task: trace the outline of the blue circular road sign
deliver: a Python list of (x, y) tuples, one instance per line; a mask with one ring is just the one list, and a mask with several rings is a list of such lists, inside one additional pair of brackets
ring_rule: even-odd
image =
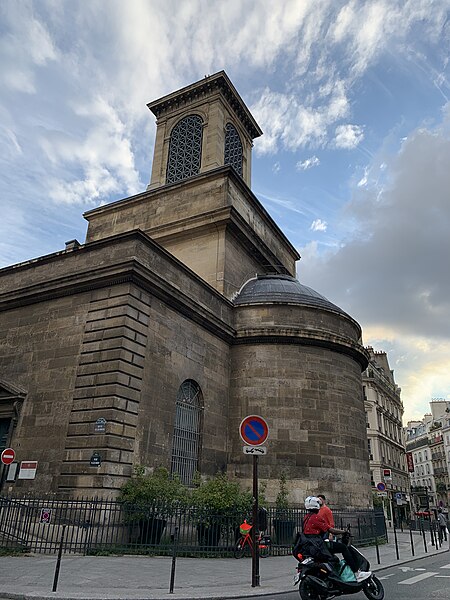
[(244, 418), (241, 423), (239, 430), (242, 439), (247, 445), (257, 446), (263, 444), (269, 435), (269, 430), (267, 422), (262, 417), (255, 415), (251, 415)]

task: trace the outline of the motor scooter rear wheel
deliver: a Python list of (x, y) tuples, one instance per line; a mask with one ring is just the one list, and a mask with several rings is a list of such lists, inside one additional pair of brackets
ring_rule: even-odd
[(380, 580), (375, 576), (373, 575), (367, 579), (364, 583), (362, 590), (366, 596), (370, 600), (384, 600), (384, 589), (382, 584)]
[(299, 588), (299, 592), (301, 600), (326, 600), (327, 595), (322, 595), (317, 589), (313, 587), (309, 580), (306, 578), (301, 581)]

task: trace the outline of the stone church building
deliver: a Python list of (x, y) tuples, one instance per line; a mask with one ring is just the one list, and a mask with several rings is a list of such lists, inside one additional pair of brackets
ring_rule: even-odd
[(189, 484), (196, 470), (207, 476), (222, 470), (250, 485), (252, 461), (243, 452), (238, 426), (245, 415), (262, 415), (269, 424), (268, 454), (260, 459), (260, 478), (268, 481), (267, 496), (274, 500), (281, 470), (286, 472), (293, 501), (299, 502), (309, 493), (324, 491), (337, 506), (368, 507), (371, 494), (361, 374), (368, 364), (368, 354), (361, 344), (361, 327), (347, 313), (295, 278), (298, 253), (251, 191), (251, 141), (263, 133), (223, 70), (149, 104), (157, 125), (151, 180), (146, 192), (85, 212), (88, 228), (85, 242), (69, 241), (64, 250), (0, 270), (0, 446), (14, 448), (17, 461), (38, 461), (35, 478), (9, 481), (4, 467), (2, 492), (47, 492), (114, 497), (132, 473), (133, 465), (165, 466)]

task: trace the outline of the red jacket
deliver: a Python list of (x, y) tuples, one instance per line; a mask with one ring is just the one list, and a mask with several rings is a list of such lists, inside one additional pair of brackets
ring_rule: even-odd
[(310, 513), (304, 518), (303, 525), (303, 533), (306, 535), (319, 535), (327, 533), (330, 528), (327, 522), (320, 514)]

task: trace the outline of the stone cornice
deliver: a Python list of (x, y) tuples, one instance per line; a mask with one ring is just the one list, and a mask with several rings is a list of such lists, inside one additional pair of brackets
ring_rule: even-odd
[(164, 194), (169, 190), (179, 187), (186, 187), (197, 186), (203, 180), (223, 178), (224, 180), (228, 178), (232, 180), (236, 185), (254, 210), (269, 227), (276, 238), (288, 249), (294, 260), (300, 260), (300, 255), (296, 249), (287, 238), (269, 214), (255, 195), (233, 168), (227, 165), (200, 174), (189, 178), (180, 182), (169, 184), (126, 198), (86, 211), (82, 216), (87, 220), (97, 215), (110, 213), (116, 210), (134, 203), (155, 199)]
[(262, 135), (262, 131), (228, 77), (224, 71), (220, 71), (199, 81), (189, 85), (181, 89), (149, 103), (147, 105), (154, 115), (158, 118), (170, 111), (200, 98), (209, 96), (216, 91), (220, 91), (230, 106), (244, 126), (252, 139)]
[[(184, 293), (161, 276), (151, 270), (134, 256), (102, 267), (89, 267), (84, 270), (76, 270), (69, 274), (40, 281), (0, 295), (0, 312), (40, 302), (128, 282), (134, 283), (157, 297), (189, 319), (198, 323), (208, 330), (230, 343), (235, 331), (227, 322), (216, 315), (211, 308)], [(195, 284), (206, 291), (215, 302), (219, 301), (225, 311), (231, 311), (233, 305), (223, 296), (155, 242), (139, 231), (135, 231), (93, 242), (68, 253), (59, 253), (45, 257), (38, 263), (21, 264), (20, 268), (35, 268), (37, 264), (44, 265), (50, 261), (63, 260), (73, 252), (83, 254), (95, 249), (106, 248), (110, 245), (135, 241), (148, 249), (156, 251), (162, 258), (171, 262), (187, 277), (195, 280)]]
[(328, 333), (322, 330), (307, 330), (299, 328), (270, 327), (268, 328), (257, 328), (239, 329), (233, 344), (290, 344), (321, 347), (349, 356), (359, 363), (362, 371), (367, 368), (368, 360), (368, 354), (362, 346), (346, 338)]

